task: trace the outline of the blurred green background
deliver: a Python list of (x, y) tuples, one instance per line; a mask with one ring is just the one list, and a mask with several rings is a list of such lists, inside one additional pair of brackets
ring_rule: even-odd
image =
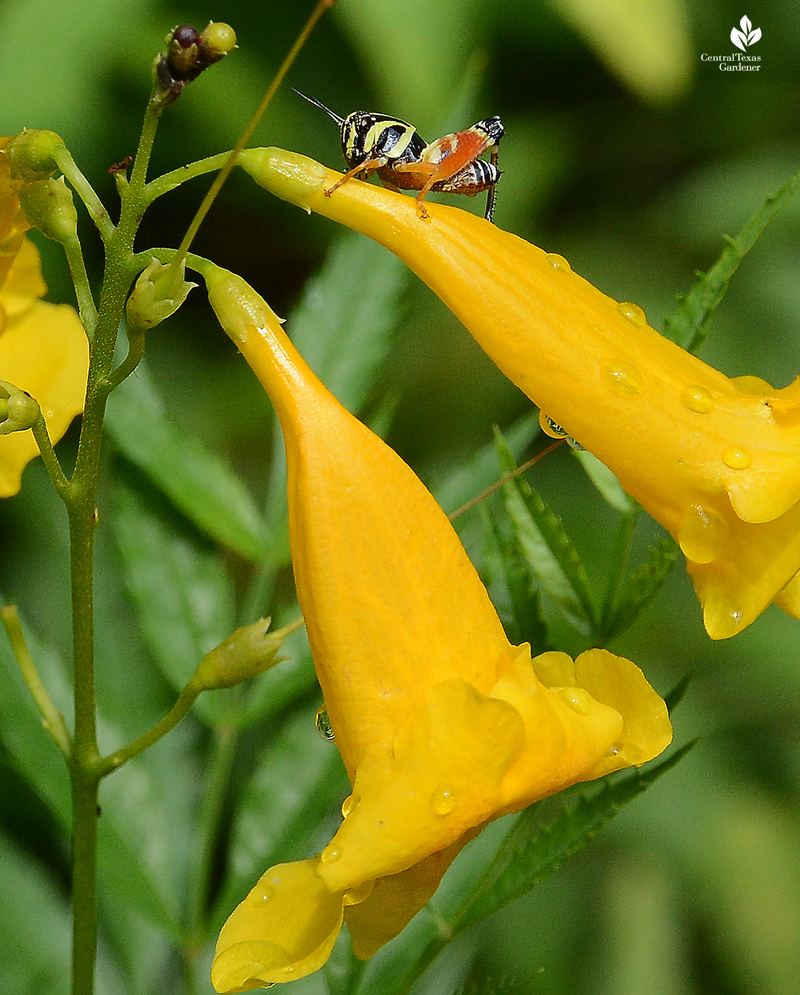
[[(495, 113), (504, 119), (497, 223), (570, 260), (573, 268), (615, 299), (637, 302), (657, 329), (697, 270), (709, 268), (729, 236), (800, 166), (799, 105), (800, 8), (787, 0), (766, 0), (748, 9), (724, 0), (341, 0), (314, 33), (287, 80), (340, 112), (379, 110), (412, 121), (427, 140)], [(792, 995), (800, 990), (800, 626), (773, 607), (736, 639), (714, 644), (706, 637), (691, 586), (681, 564), (643, 617), (611, 649), (634, 659), (663, 694), (691, 670), (692, 684), (675, 717), (677, 743), (702, 736), (691, 755), (555, 877), (460, 941), (418, 991), (493, 990), (555, 995)], [(227, 20), (237, 31), (239, 50), (191, 86), (163, 117), (150, 175), (232, 146), (307, 15), (311, 3), (165, 3), (152, 0), (0, 0), (0, 134), (36, 127), (56, 129), (108, 205), (116, 203), (108, 167), (135, 151), (154, 56), (175, 24)], [(115, 775), (103, 787), (103, 807), (122, 811), (142, 831), (130, 850), (145, 872), (117, 864), (102, 904), (101, 992), (206, 992), (207, 938), (193, 952), (196, 976), (179, 967), (168, 928), (181, 911), (147, 915), (158, 903), (140, 895), (163, 888), (177, 907), (191, 904), (181, 862), (196, 845), (192, 825), (211, 748), (220, 743), (218, 722), (191, 718), (143, 762)], [(360, 410), (446, 502), (445, 482), (490, 441), (493, 423), (507, 429), (530, 410), (529, 402), (504, 380), (429, 290), (404, 277), (402, 304), (391, 314), (391, 346)], [(37, 777), (18, 759), (26, 747), (4, 709), (0, 740), (1, 992), (65, 992), (67, 844), (60, 817), (40, 778), (62, 779), (58, 765)], [(148, 340), (148, 365), (172, 422), (210, 447), (261, 495), (270, 475), (271, 423), (268, 403), (214, 321), (200, 291)], [(310, 728), (318, 698), (303, 668), (291, 706), (239, 742), (229, 799), (249, 790), (249, 824), (227, 813), (230, 836), (262, 833), (258, 851), (285, 859), (305, 857), (330, 828), (342, 775)], [(800, 373), (800, 203), (789, 204), (739, 269), (700, 355), (730, 375), (756, 374), (782, 387)], [(243, 176), (233, 175), (204, 224), (193, 248), (247, 278), (282, 316), (290, 313), (341, 234), (332, 223), (273, 200)], [(70, 658), (64, 519), (39, 465), (30, 466), (20, 495), (0, 505), (1, 588), (42, 640), (42, 657)], [(126, 592), (124, 542), (100, 526), (98, 634), (107, 749), (142, 731), (169, 707), (173, 693)], [(597, 577), (602, 578), (613, 523), (568, 451), (558, 451), (531, 475), (563, 519)], [(286, 87), (261, 122), (253, 144), (290, 147), (338, 168), (342, 158), (336, 126)], [(209, 180), (192, 181), (154, 206), (141, 228), (140, 245), (177, 245)], [(193, 528), (113, 448), (106, 468), (125, 501), (146, 501), (194, 544)], [(724, 72), (700, 55), (731, 54), (730, 33), (745, 13), (762, 32), (759, 72)], [(53, 300), (73, 299), (58, 249), (40, 241)], [(302, 808), (287, 788), (306, 777), (315, 805), (280, 835), (274, 810)], [(236, 557), (208, 544), (201, 553), (244, 590), (248, 573)], [(99, 243), (86, 225), (85, 247), (93, 273), (100, 273)], [(480, 563), (481, 534), (464, 521), (465, 542)], [(209, 887), (218, 889), (226, 859), (221, 840)], [(284, 569), (273, 598), (288, 607), (291, 589)], [(295, 985), (297, 992), (323, 992), (317, 977)], [(461, 199), (457, 205), (481, 212), (482, 203)]]

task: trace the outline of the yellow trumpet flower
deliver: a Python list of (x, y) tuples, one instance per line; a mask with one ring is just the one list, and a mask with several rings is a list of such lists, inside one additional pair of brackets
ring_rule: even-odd
[(798, 618), (800, 613), (800, 530), (800, 379), (779, 391), (755, 377), (729, 378), (655, 332), (636, 304), (613, 301), (571, 270), (568, 262), (455, 207), (433, 204), (427, 220), (420, 219), (413, 200), (367, 183), (352, 181), (325, 196), (340, 175), (303, 156), (275, 149), (245, 151), (239, 162), (254, 179), (277, 195), (362, 232), (391, 249), (439, 295), (498, 366), (543, 412), (608, 466), (628, 492), (679, 542), (703, 609), (706, 628), (712, 638), (728, 638), (749, 624), (773, 601)]
[[(88, 346), (84, 330), (74, 309), (65, 305), (55, 305), (39, 300), (46, 292), (37, 248), (24, 237), (29, 226), (20, 209), (18, 198), (9, 183), (9, 164), (1, 152), (11, 139), (0, 137), (0, 379), (28, 392), (39, 404), (52, 440), (57, 441), (83, 407), (88, 367)], [(0, 497), (12, 496), (19, 491), (23, 469), (40, 452), (30, 430), (0, 436)]]
[(433, 893), (452, 859), (489, 821), (566, 787), (657, 756), (672, 739), (665, 705), (633, 663), (602, 650), (590, 650), (574, 661), (564, 653), (547, 653), (531, 661), (529, 647), (510, 645), (486, 592), (446, 516), (414, 473), (391, 449), (340, 405), (302, 360), (268, 306), (241, 278), (215, 267), (203, 267), (210, 300), (219, 319), (268, 392), (277, 411), (286, 441), (290, 538), (297, 589), (332, 729), (353, 788), (343, 807), (344, 822), (328, 846), (314, 858), (270, 868), (227, 920), (218, 941), (211, 979), (217, 992), (237, 992), (303, 977), (325, 964), (344, 921), (349, 927), (356, 955), (365, 960), (400, 931)]

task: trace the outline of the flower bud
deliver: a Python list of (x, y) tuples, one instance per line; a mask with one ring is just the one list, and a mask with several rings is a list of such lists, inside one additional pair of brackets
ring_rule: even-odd
[(24, 391), (5, 381), (0, 381), (0, 435), (8, 434), (29, 429), (36, 423), (40, 416), (40, 409), (37, 401)]
[(30, 224), (49, 238), (63, 245), (77, 234), (77, 213), (74, 205), (72, 192), (67, 186), (63, 177), (28, 181), (19, 185), (18, 194), (23, 213)]
[(185, 281), (185, 266), (181, 266), (179, 270), (170, 264), (163, 264), (154, 258), (139, 277), (127, 303), (126, 309), (128, 322), (132, 329), (145, 330), (157, 325), (177, 311), (184, 302), (189, 293), (197, 284)]
[(14, 137), (5, 149), (5, 153), (11, 163), (12, 169), (12, 180), (32, 181), (45, 179), (53, 175), (59, 168), (55, 157), (58, 150), (65, 147), (64, 141), (57, 133), (47, 130), (29, 129)]
[(201, 34), (192, 25), (182, 24), (169, 34), (165, 40), (167, 51), (156, 60), (155, 71), (157, 83), (166, 91), (160, 98), (165, 102), (170, 102), (179, 96), (186, 84), (193, 81), (205, 69), (219, 61), (236, 46), (236, 37), (232, 27), (222, 22), (211, 22)]
[(287, 636), (302, 626), (303, 618), (271, 633), (267, 632), (272, 619), (266, 618), (238, 629), (226, 640), (205, 656), (189, 683), (197, 692), (231, 687), (256, 676), (270, 668), (284, 658), (276, 656)]

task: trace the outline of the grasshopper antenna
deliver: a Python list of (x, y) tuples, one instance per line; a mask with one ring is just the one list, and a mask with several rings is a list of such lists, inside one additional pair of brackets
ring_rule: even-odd
[(293, 87), (291, 89), (300, 96), (312, 104), (323, 110), (340, 126), (344, 124), (344, 119), (332, 111), (319, 101), (312, 97), (305, 94)]

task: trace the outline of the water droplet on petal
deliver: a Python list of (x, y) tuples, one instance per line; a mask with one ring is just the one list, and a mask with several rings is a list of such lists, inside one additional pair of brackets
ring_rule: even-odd
[(290, 975), (294, 973), (295, 973), (296, 968), (292, 965), (291, 965), (284, 967), (283, 972), (286, 975)]
[(743, 622), (743, 610), (739, 604), (725, 594), (715, 598), (707, 599), (704, 605), (704, 621), (709, 635), (716, 639), (727, 638), (737, 633)]
[(267, 884), (261, 887), (259, 896), (260, 900), (266, 902), (274, 899), (276, 894), (275, 890), (272, 886)]
[(575, 439), (571, 436), (567, 436), (566, 439), (568, 445), (573, 449), (577, 451), (585, 451), (585, 447)]
[(359, 795), (355, 794), (350, 794), (343, 802), (341, 808), (342, 815), (345, 820), (360, 803), (361, 799)]
[(546, 258), (550, 265), (557, 270), (568, 272), (571, 271), (571, 267), (568, 261), (561, 255), (557, 253), (547, 253)]
[(677, 538), (682, 551), (689, 560), (698, 563), (709, 563), (716, 559), (722, 551), (726, 543), (728, 530), (725, 521), (715, 512), (706, 509), (701, 505), (697, 504), (690, 507), (680, 525)]
[(607, 756), (614, 757), (619, 755), (622, 751), (623, 747), (621, 743), (614, 743), (607, 752)]
[(711, 409), (714, 403), (711, 394), (705, 387), (695, 384), (685, 387), (681, 394), (681, 402), (689, 410), (699, 413), (708, 413)]
[(746, 450), (733, 447), (728, 447), (721, 453), (723, 462), (730, 468), (739, 470), (748, 468), (752, 463), (752, 455)]
[(321, 863), (329, 864), (334, 863), (340, 859), (342, 855), (342, 851), (340, 847), (331, 842), (322, 852), (320, 856)]
[(581, 688), (575, 687), (566, 687), (559, 690), (559, 696), (564, 700), (567, 705), (580, 715), (586, 715), (590, 712), (591, 702), (590, 697), (587, 692)]
[(621, 360), (603, 367), (603, 375), (606, 382), (619, 394), (630, 396), (639, 394), (643, 386), (643, 379), (639, 370), (634, 365)]
[(617, 310), (636, 327), (643, 327), (647, 324), (646, 317), (642, 309), (634, 303), (628, 302), (622, 302), (617, 305)]
[(326, 707), (323, 705), (317, 711), (315, 717), (315, 728), (320, 737), (327, 742), (333, 743), (336, 739), (331, 725)]
[(456, 806), (456, 799), (452, 791), (446, 788), (440, 788), (435, 791), (430, 800), (430, 806), (435, 815), (445, 816), (452, 812)]
[(541, 428), (545, 433), (554, 438), (560, 439), (569, 437), (567, 431), (559, 424), (543, 412), (540, 411), (539, 419)]

